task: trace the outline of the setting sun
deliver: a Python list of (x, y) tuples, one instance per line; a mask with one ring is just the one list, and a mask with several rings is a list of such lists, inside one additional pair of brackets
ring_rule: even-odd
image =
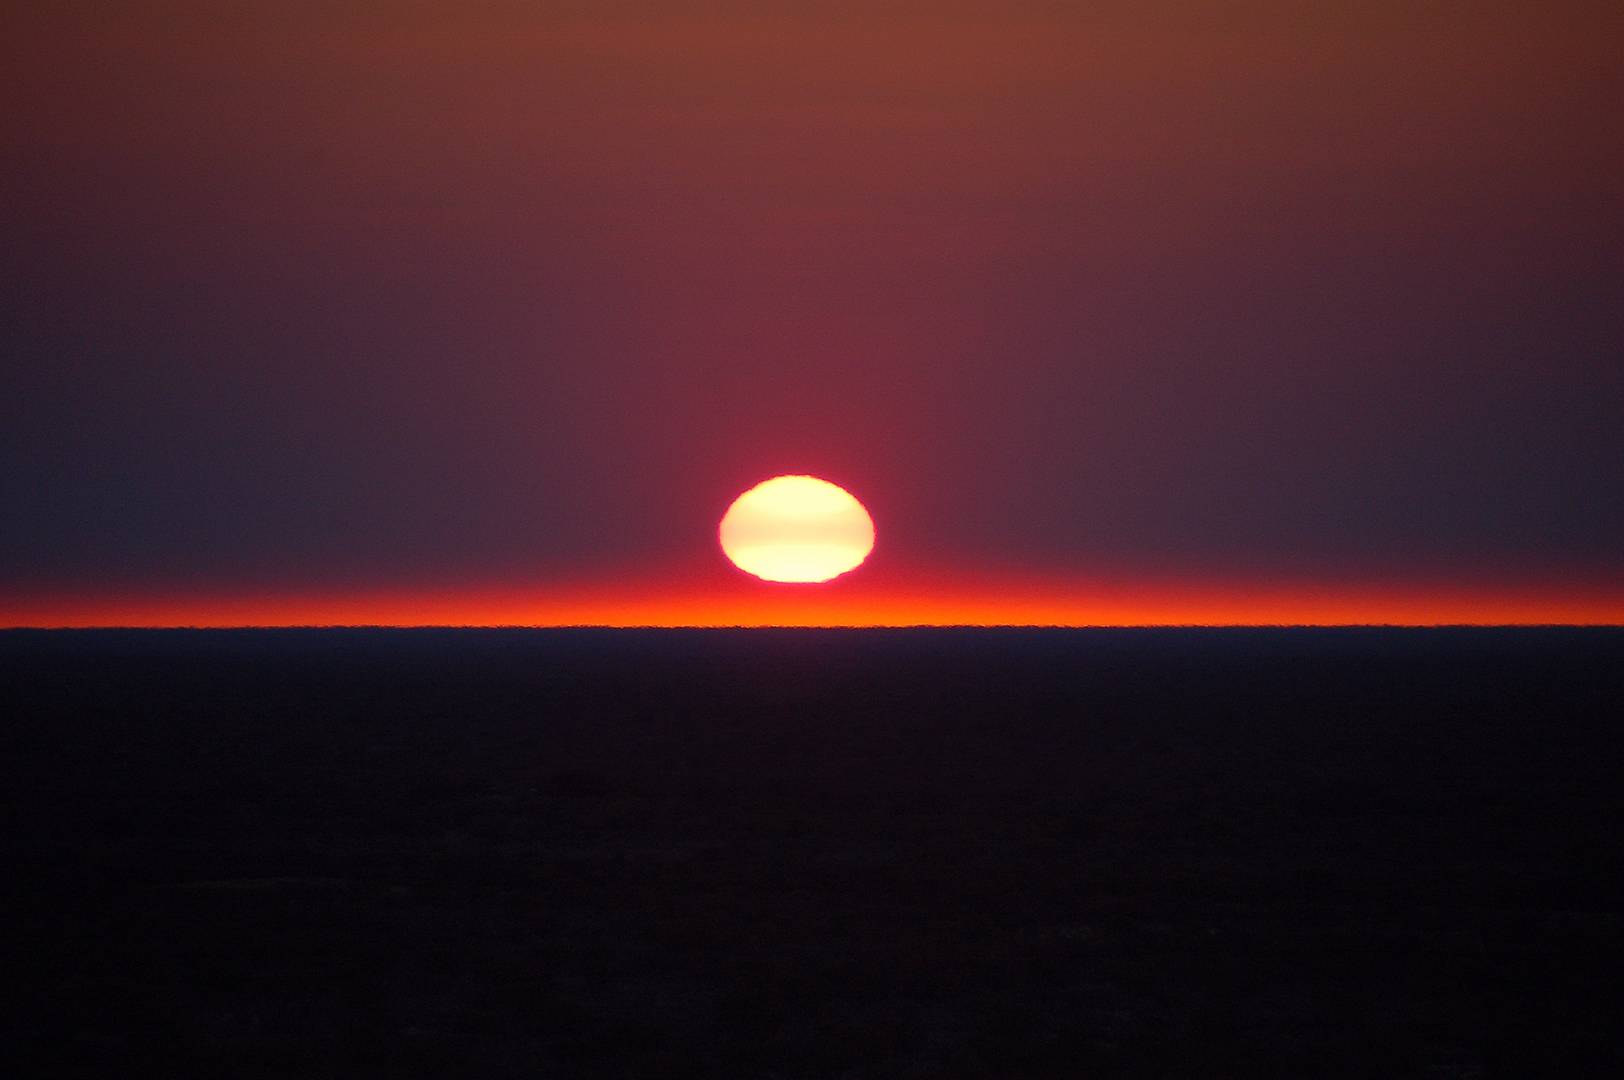
[(731, 505), (719, 525), (719, 540), (724, 553), (737, 567), (764, 580), (785, 583), (814, 583), (827, 581), (860, 565), (874, 547), (874, 523), (863, 505), (845, 489), (824, 480), (804, 475), (788, 475), (771, 478), (741, 494)]

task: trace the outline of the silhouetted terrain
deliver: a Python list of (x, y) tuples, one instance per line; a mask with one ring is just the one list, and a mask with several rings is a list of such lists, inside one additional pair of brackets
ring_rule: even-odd
[(1611, 630), (853, 631), (365, 631), (0, 633), (7, 860), (8, 1048), (127, 1072), (148, 1064), (168, 1075), (303, 1075), (854, 1077), (1153, 1075), (1558, 1075), (1624, 1059), (1624, 740), (1624, 632)]

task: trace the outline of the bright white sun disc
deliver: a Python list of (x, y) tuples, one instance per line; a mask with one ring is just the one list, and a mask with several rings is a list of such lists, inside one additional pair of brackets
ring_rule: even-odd
[(787, 475), (771, 478), (741, 494), (728, 509), (719, 526), (719, 539), (724, 553), (739, 568), (767, 581), (789, 583), (815, 583), (829, 580), (860, 565), (874, 547), (874, 521), (859, 501), (846, 490), (828, 481), (805, 475)]

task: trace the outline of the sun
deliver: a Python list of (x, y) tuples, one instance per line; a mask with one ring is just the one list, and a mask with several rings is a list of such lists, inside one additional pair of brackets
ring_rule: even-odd
[(737, 497), (721, 520), (718, 539), (725, 554), (737, 567), (766, 581), (786, 583), (815, 583), (828, 581), (861, 565), (874, 546), (875, 526), (866, 509), (854, 496), (836, 484), (808, 475), (782, 475), (762, 482)]

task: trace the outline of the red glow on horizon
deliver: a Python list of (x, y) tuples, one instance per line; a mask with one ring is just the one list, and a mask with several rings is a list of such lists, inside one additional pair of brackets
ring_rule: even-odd
[(932, 625), (1125, 626), (1192, 625), (1624, 625), (1624, 582), (1565, 581), (1520, 583), (1291, 581), (1103, 579), (1017, 577), (964, 581), (942, 576), (883, 581), (845, 579), (825, 587), (783, 586), (705, 574), (656, 582), (555, 585), (533, 582), (483, 586), (307, 589), (131, 589), (45, 593), (0, 599), (0, 626), (9, 628), (323, 626), (847, 627)]

